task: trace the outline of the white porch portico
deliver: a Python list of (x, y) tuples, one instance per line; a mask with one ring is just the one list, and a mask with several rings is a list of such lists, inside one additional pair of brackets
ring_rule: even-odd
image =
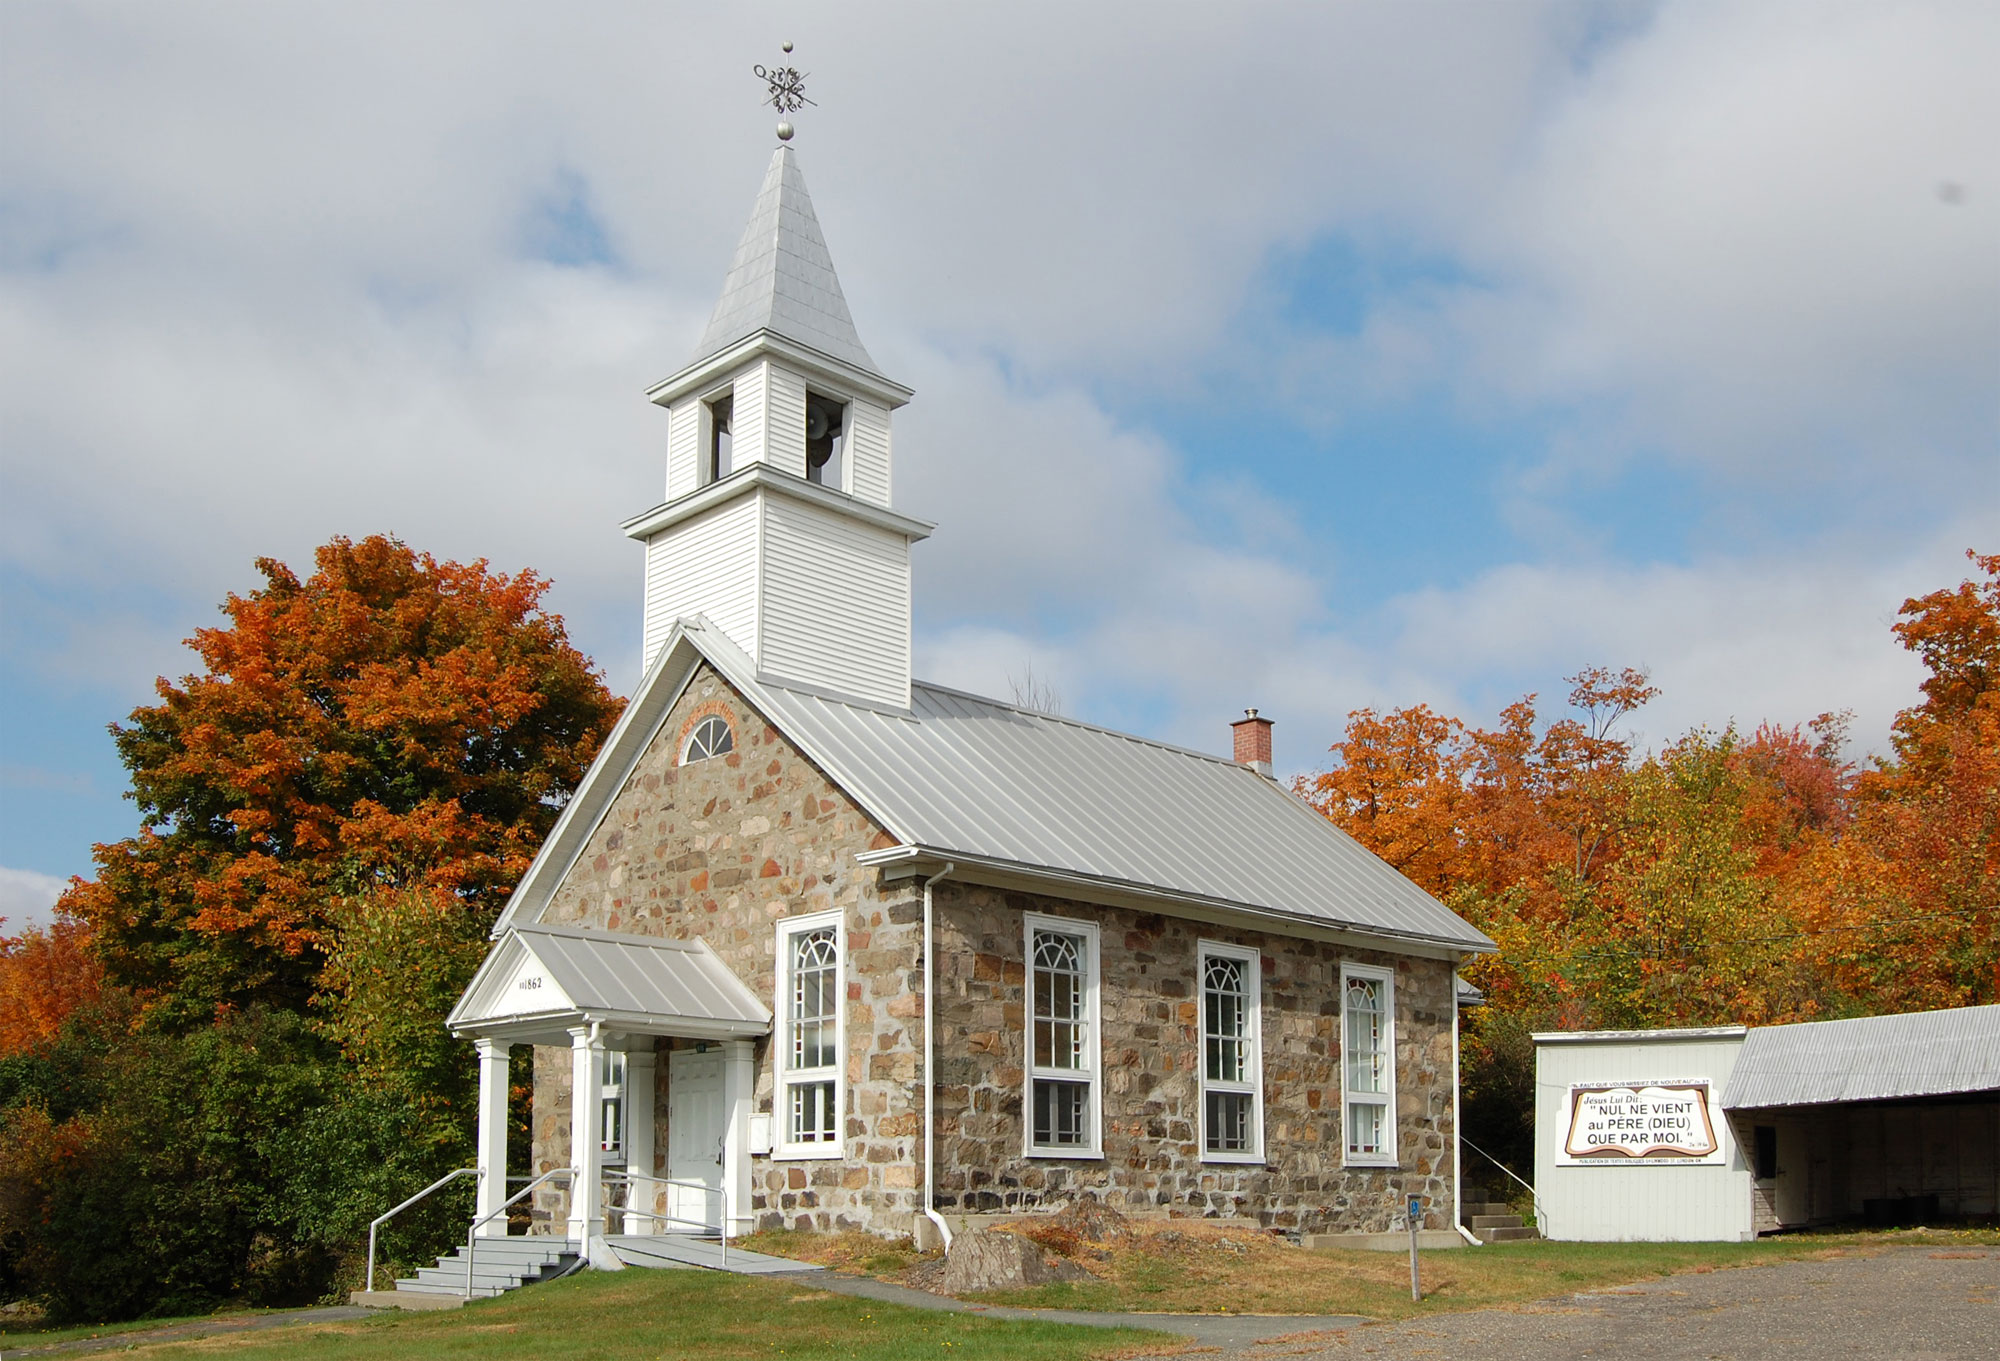
[[(754, 1042), (771, 1031), (772, 1013), (705, 943), (542, 925), (511, 928), (496, 944), (447, 1023), (455, 1035), (476, 1040), (479, 1064), (478, 1205), (482, 1236), (506, 1236), (506, 1217), (495, 1213), (507, 1202), (506, 1136), (509, 1050), (519, 1044), (565, 1046), (572, 1052), (571, 1179), (566, 1237), (586, 1245), (605, 1234), (607, 1171), (630, 1185), (622, 1232), (642, 1235), (661, 1231), (663, 1215), (723, 1227), (733, 1236), (750, 1228), (750, 1117), (754, 1085)], [(663, 1067), (653, 1043), (661, 1036), (696, 1041), (698, 1051), (676, 1050), (673, 1075), (688, 1091), (675, 1097), (668, 1128), (675, 1156), (663, 1180), (656, 1171), (655, 1085)]]

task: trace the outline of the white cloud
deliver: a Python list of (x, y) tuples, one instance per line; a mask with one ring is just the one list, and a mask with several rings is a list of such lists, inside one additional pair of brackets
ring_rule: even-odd
[[(1462, 238), (1509, 286), (1465, 299), (1460, 317), (1496, 378), (1526, 400), (1616, 399), (1628, 439), (1709, 466), (1726, 482), (1739, 474), (1836, 478), (1889, 461), (1914, 476), (1968, 466), (1964, 452), (1990, 448), (1995, 425), (1989, 387), (2000, 346), (2000, 252), (1994, 249), (2000, 200), (2000, 87), (1988, 77), (2000, 48), (2000, 11), (1948, 4), (1817, 5), (1666, 6), (1641, 39), (1622, 45), (1573, 86), (1535, 135), (1527, 164), (1496, 201), (1497, 217)], [(1939, 198), (1943, 181), (1973, 186), (1962, 203)]]
[[(1247, 703), (1279, 717), (1281, 754), (1308, 765), (1352, 706), (1430, 700), (1468, 713), (1592, 663), (1650, 663), (1667, 691), (1650, 726), (1858, 709), (1869, 742), (1915, 691), (1886, 623), (1904, 595), (1958, 579), (1954, 551), (2000, 530), (1990, 378), (2000, 354), (1999, 197), (1994, 12), (1969, 6), (1661, 6), (1578, 55), (1578, 26), (1608, 23), (1601, 7), (798, 7), (784, 12), (821, 104), (802, 120), (801, 155), (863, 334), (883, 366), (919, 390), (897, 421), (898, 504), (941, 525), (916, 554), (922, 672), (993, 692), (1031, 663), (1079, 711), (1215, 750)], [(626, 688), (636, 677), (638, 557), (614, 524), (659, 495), (663, 425), (639, 391), (686, 360), (761, 172), (767, 134), (747, 65), (770, 55), (770, 18), (694, 6), (414, 8), (12, 6), (0, 10), (5, 203), (0, 205), (0, 563), (54, 600), (27, 647), (43, 674), (96, 677), (123, 695), (188, 666), (179, 639), (266, 553), (300, 564), (330, 534), (391, 530), (436, 553), (546, 571), (577, 636)], [(1327, 543), (1330, 516), (1253, 458), (1232, 469), (1129, 415), (1172, 400), (1333, 425), (1404, 402), (1443, 402), (1476, 423), (1551, 422), (1533, 466), (1496, 478), (1519, 536), (1473, 567), (1349, 599), (1324, 565), (1369, 544)], [(1457, 264), (1462, 278), (1393, 288), (1344, 336), (1279, 315), (1271, 263), (1331, 237)], [(1568, 509), (1568, 497), (1652, 460), (1692, 472), (1702, 521), (1678, 550), (1624, 550)], [(572, 269), (528, 257), (536, 222), (580, 193), (612, 260)]]
[(47, 926), (54, 918), (53, 906), (68, 885), (67, 880), (37, 872), (0, 866), (0, 934), (15, 935), (32, 928)]

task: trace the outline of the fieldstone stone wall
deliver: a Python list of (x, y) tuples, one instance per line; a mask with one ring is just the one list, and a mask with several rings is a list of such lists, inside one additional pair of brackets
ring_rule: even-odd
[[(1308, 1232), (1386, 1231), (1401, 1222), (1405, 1195), (1424, 1196), (1425, 1228), (1452, 1227), (1453, 969), (1449, 963), (1256, 932), (1233, 931), (1175, 918), (948, 882), (937, 885), (939, 1206), (948, 1212), (1014, 1211), (1057, 1206), (1088, 1190), (1124, 1211), (1250, 1217), (1269, 1227)], [(1100, 932), (1103, 1159), (1024, 1157), (1024, 911), (1097, 922)], [(1199, 942), (1204, 938), (1257, 949), (1262, 956), (1265, 1165), (1202, 1163), (1199, 1145)], [(1339, 970), (1344, 961), (1394, 969), (1399, 1168), (1346, 1168), (1341, 1125)]]
[[(954, 1213), (1058, 1207), (1088, 1189), (1124, 1211), (1250, 1217), (1272, 1227), (1308, 1232), (1384, 1231), (1398, 1223), (1405, 1194), (1425, 1196), (1427, 1228), (1451, 1227), (1452, 970), (1450, 964), (945, 881), (939, 887), (939, 1208)], [(786, 917), (838, 909), (846, 928), (845, 1157), (822, 1160), (752, 1159), (753, 1212), (760, 1227), (908, 1233), (921, 1206), (921, 889), (908, 879), (886, 885), (853, 856), (890, 843), (880, 827), (710, 669), (702, 668), (542, 915), (545, 922), (706, 941), (752, 990), (774, 1005), (776, 923)], [(1104, 1159), (1024, 1157), (1024, 910), (1097, 922), (1101, 937)], [(1258, 949), (1262, 955), (1265, 1165), (1202, 1163), (1198, 1143), (1198, 942), (1207, 938)], [(1344, 959), (1395, 969), (1399, 1169), (1343, 1167), (1339, 1070), (1339, 968)], [(568, 1165), (570, 1130), (570, 1052), (538, 1046), (534, 1062), (533, 1171)], [(677, 757), (692, 726), (712, 713), (731, 721), (735, 751), (683, 767)], [(666, 1175), (669, 1064), (663, 1051), (657, 1063), (654, 1173)], [(561, 1232), (568, 1192), (551, 1186), (534, 1199), (535, 1232)], [(774, 1083), (768, 1041), (758, 1042), (754, 1110), (773, 1113)]]
[[(876, 872), (854, 864), (854, 855), (890, 841), (873, 821), (710, 668), (703, 666), (542, 915), (543, 922), (681, 939), (701, 938), (774, 1010), (776, 923), (786, 917), (839, 909), (846, 934), (846, 1159), (798, 1161), (753, 1158), (753, 1209), (761, 1226), (908, 1233), (918, 1204), (922, 1095), (917, 1080), (921, 1027), (921, 900), (910, 883), (881, 886)], [(569, 1164), (570, 1055), (565, 1049), (536, 1047), (532, 1154), (536, 1173)], [(710, 713), (729, 719), (736, 749), (724, 756), (681, 766), (677, 760), (689, 730)], [(655, 1174), (666, 1175), (668, 1065), (663, 1051), (657, 1066)], [(755, 1111), (772, 1113), (774, 1086), (768, 1040), (758, 1042)], [(554, 1189), (536, 1199), (537, 1228), (559, 1232), (568, 1196)]]

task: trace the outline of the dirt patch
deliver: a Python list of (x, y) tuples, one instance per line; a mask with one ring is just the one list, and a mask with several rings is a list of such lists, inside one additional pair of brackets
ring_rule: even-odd
[(928, 1260), (941, 1260), (934, 1254), (920, 1253), (910, 1237), (887, 1238), (860, 1231), (825, 1233), (780, 1230), (762, 1232), (731, 1241), (744, 1249), (851, 1273), (892, 1277)]

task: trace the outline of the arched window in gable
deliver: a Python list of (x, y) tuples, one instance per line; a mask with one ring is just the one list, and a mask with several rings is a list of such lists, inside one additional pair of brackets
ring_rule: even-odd
[(726, 754), (734, 750), (733, 732), (726, 719), (718, 715), (711, 715), (698, 722), (689, 735), (679, 760), (682, 765)]

